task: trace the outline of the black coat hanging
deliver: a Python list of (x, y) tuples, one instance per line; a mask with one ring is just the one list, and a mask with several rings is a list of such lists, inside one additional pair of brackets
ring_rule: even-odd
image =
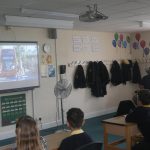
[(80, 65), (78, 65), (75, 71), (74, 77), (74, 81), (73, 84), (75, 89), (80, 88), (85, 88), (86, 86), (86, 81), (84, 71), (82, 66)]
[(94, 79), (91, 89), (91, 94), (96, 97), (102, 97), (107, 94), (106, 87), (106, 86), (109, 82), (109, 75), (106, 67), (103, 63), (102, 61), (98, 62), (94, 62), (94, 71), (93, 69), (94, 73)]
[(110, 70), (111, 76), (111, 81), (112, 85), (116, 86), (122, 83), (122, 73), (121, 68), (118, 62), (116, 60), (114, 61), (113, 62)]
[(133, 71), (132, 75), (133, 73), (132, 78), (132, 82), (135, 83), (136, 83), (140, 84), (141, 80), (141, 75), (139, 66), (137, 60), (133, 65)]

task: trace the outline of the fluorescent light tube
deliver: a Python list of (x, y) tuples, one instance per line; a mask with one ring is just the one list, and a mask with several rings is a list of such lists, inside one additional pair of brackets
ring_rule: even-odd
[(150, 22), (147, 22), (143, 21), (143, 26), (150, 27)]
[(12, 16), (7, 16), (6, 14), (5, 18), (6, 20), (5, 24), (7, 25), (16, 26), (31, 27), (36, 27), (51, 28), (69, 29), (72, 29), (73, 27), (73, 21), (60, 20), (52, 19), (35, 18), (29, 17)]
[(60, 17), (75, 18), (79, 18), (79, 15), (73, 14), (64, 13), (54, 12), (45, 11), (30, 9), (22, 8), (21, 11), (23, 14), (38, 15), (43, 15), (56, 16)]
[(136, 21), (139, 23), (139, 27), (150, 27), (150, 22), (142, 21)]

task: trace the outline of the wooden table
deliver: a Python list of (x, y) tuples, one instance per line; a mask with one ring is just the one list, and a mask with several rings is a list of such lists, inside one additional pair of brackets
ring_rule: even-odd
[[(117, 145), (123, 142), (126, 142), (126, 146), (125, 150), (131, 150), (131, 144), (132, 146), (131, 141), (132, 143), (131, 138), (131, 137), (139, 133), (139, 131), (136, 124), (134, 123), (129, 123), (125, 122), (125, 117), (123, 116), (118, 116), (120, 117), (116, 117), (108, 119), (102, 121), (104, 128), (104, 150), (122, 150), (121, 148), (117, 147)], [(119, 140), (118, 140), (111, 143), (109, 143), (108, 138), (109, 134), (121, 136), (124, 138)]]
[[(52, 149), (57, 148), (62, 140), (63, 139), (69, 136), (70, 135), (70, 131), (63, 131), (61, 132), (60, 132), (48, 135), (44, 137), (47, 141), (48, 145), (48, 150), (54, 150)], [(0, 147), (0, 150), (10, 150), (11, 147), (14, 147), (14, 144), (10, 144), (5, 146)]]

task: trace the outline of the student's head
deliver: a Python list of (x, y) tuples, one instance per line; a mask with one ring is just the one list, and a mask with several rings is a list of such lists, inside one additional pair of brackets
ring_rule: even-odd
[(140, 90), (138, 93), (139, 98), (138, 98), (140, 102), (144, 105), (149, 105), (150, 103), (150, 90), (143, 89), (145, 90)]
[(84, 120), (84, 115), (83, 111), (79, 108), (72, 108), (68, 110), (67, 115), (67, 120), (70, 128), (77, 129), (81, 128), (83, 124)]
[(28, 116), (24, 116), (22, 117), (21, 117), (17, 120), (16, 125), (16, 135), (17, 149), (20, 150), (41, 150), (40, 142), (39, 137), (39, 131), (38, 129), (35, 121), (32, 117)]

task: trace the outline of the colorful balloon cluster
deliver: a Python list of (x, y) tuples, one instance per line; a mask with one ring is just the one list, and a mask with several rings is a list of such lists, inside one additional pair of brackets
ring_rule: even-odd
[(120, 34), (120, 35), (116, 32), (114, 35), (114, 40), (112, 41), (112, 45), (115, 47), (119, 46), (117, 47), (122, 48), (120, 47), (125, 48), (127, 48), (127, 45), (130, 44), (130, 37), (128, 36), (126, 36), (126, 40), (124, 40), (124, 38), (123, 34)]
[[(147, 46), (146, 48), (146, 44), (145, 40), (140, 40), (141, 38), (141, 34), (140, 33), (136, 33), (135, 36), (136, 41), (134, 42), (133, 43), (132, 47), (133, 45), (133, 49), (140, 49), (140, 46), (142, 48), (145, 55), (148, 55), (150, 51), (150, 50)], [(149, 45), (150, 47), (150, 44)]]

